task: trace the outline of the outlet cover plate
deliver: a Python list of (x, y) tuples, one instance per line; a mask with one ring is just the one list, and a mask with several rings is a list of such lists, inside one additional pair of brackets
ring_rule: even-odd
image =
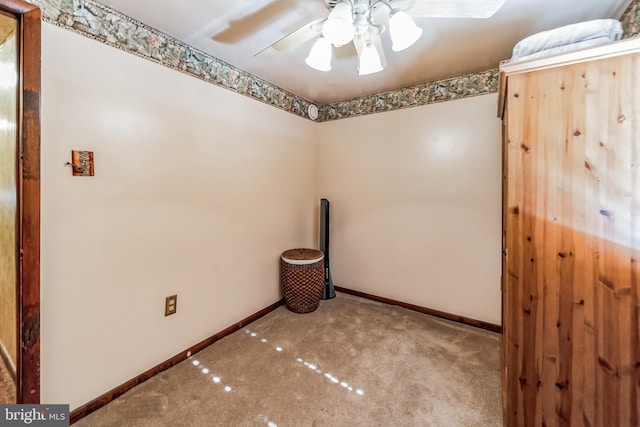
[(176, 313), (177, 309), (177, 295), (174, 295), (166, 297), (165, 306), (165, 316), (168, 316)]

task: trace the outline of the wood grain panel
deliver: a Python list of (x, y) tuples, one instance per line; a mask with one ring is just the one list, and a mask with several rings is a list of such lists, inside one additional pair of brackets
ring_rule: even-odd
[[(0, 343), (4, 346), (0, 350), (0, 357), (7, 357), (9, 369), (15, 369), (17, 357), (17, 336), (16, 332), (17, 318), (16, 310), (17, 260), (16, 240), (17, 234), (17, 214), (16, 201), (17, 185), (16, 181), (17, 121), (17, 91), (16, 84), (0, 84), (0, 121), (12, 124), (8, 126), (0, 126), (0, 195), (0, 256)], [(18, 45), (16, 36), (18, 24), (16, 18), (0, 15), (0, 26), (4, 27), (0, 32), (0, 63), (4, 67), (13, 67), (17, 70)], [(2, 31), (11, 32), (11, 36), (2, 42)]]
[(635, 53), (515, 74), (507, 77), (504, 147), (504, 206), (503, 221), (506, 255), (503, 266), (503, 395), (504, 425), (511, 426), (637, 426), (639, 422), (640, 362), (638, 264), (640, 241), (640, 190), (638, 172), (640, 136), (640, 54)]
[(21, 111), (21, 151), (19, 192), (21, 199), (19, 206), (20, 210), (20, 279), (21, 283), (20, 294), (19, 318), (21, 339), (21, 355), (19, 361), (21, 374), (18, 384), (19, 400), (23, 403), (40, 403), (40, 135), (41, 52), (41, 11), (36, 7), (23, 5), (24, 12), (20, 15), (21, 21), (21, 42), (22, 46), (21, 67), (22, 94)]

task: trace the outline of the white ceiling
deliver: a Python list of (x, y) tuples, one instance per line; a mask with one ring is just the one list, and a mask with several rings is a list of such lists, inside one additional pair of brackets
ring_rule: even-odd
[[(387, 32), (382, 37), (388, 66), (381, 72), (365, 76), (358, 76), (355, 52), (351, 44), (334, 50), (331, 72), (320, 72), (309, 67), (303, 62), (316, 38), (291, 50), (270, 55), (254, 55), (312, 19), (327, 17), (328, 11), (323, 0), (99, 0), (104, 4), (271, 83), (304, 98), (319, 103), (333, 102), (496, 67), (501, 60), (510, 58), (513, 45), (526, 36), (563, 25), (599, 18), (619, 18), (631, 0), (508, 0), (495, 15), (487, 19), (441, 18), (416, 18), (416, 23), (425, 30), (419, 42), (402, 52), (392, 52)], [(376, 20), (387, 27), (385, 8), (381, 8)]]

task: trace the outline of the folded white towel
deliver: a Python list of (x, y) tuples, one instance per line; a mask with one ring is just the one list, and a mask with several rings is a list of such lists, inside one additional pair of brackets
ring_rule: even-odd
[(607, 37), (598, 37), (600, 38), (591, 39), (566, 45), (558, 46), (552, 48), (546, 49), (524, 56), (523, 56), (511, 61), (523, 61), (545, 57), (551, 56), (574, 51), (611, 43), (611, 40)]
[(548, 50), (562, 46), (578, 43), (593, 39), (600, 39), (605, 38), (611, 41), (619, 40), (622, 37), (623, 31), (621, 23), (617, 20), (613, 19), (599, 19), (565, 26), (551, 30), (538, 33), (528, 37), (517, 43), (513, 49), (512, 60), (522, 59), (535, 53)]

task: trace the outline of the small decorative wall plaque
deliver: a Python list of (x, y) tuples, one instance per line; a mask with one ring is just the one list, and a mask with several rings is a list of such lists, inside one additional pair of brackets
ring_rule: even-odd
[(72, 159), (71, 163), (72, 168), (73, 176), (94, 176), (94, 153), (91, 151), (84, 151), (72, 150)]

